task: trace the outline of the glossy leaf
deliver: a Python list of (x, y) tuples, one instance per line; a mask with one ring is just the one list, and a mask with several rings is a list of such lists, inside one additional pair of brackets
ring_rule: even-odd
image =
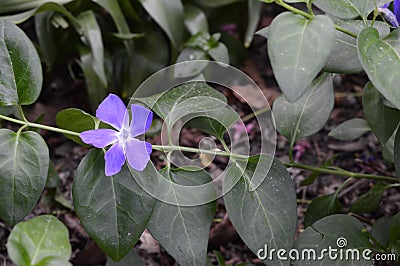
[(342, 209), (343, 205), (338, 201), (337, 196), (334, 192), (333, 194), (325, 195), (319, 197), (313, 200), (311, 204), (309, 205), (305, 214), (304, 221), (304, 226), (307, 227), (311, 225), (317, 221), (325, 217), (330, 215), (339, 213)]
[[(79, 109), (73, 108), (68, 108), (70, 109), (65, 109), (59, 112), (56, 116), (56, 123), (60, 128), (80, 133), (81, 132), (93, 129), (95, 129), (98, 119), (95, 117)], [(65, 135), (65, 136), (70, 139), (79, 144), (84, 146), (88, 146), (83, 143), (79, 137), (72, 135)]]
[(390, 138), (397, 127), (400, 121), (400, 111), (386, 106), (384, 102), (380, 93), (374, 87), (370, 82), (365, 87), (363, 91), (363, 109), (365, 117), (370, 127), (374, 133), (377, 137), (381, 144), (385, 144)]
[(399, 29), (394, 30), (389, 36), (381, 40), (380, 41), (378, 31), (374, 28), (366, 28), (358, 35), (357, 46), (360, 60), (362, 65), (370, 80), (379, 92), (399, 109), (400, 109), (400, 92), (398, 89), (398, 85), (400, 82), (400, 77), (394, 70), (400, 68), (400, 58), (399, 53), (400, 49), (395, 47), (400, 47)]
[(329, 117), (334, 105), (334, 97), (332, 79), (329, 74), (323, 74), (322, 76), (316, 79), (310, 89), (295, 102), (291, 103), (283, 96), (278, 97), (275, 101), (273, 107), (273, 113), (275, 118), (277, 130), (290, 141), (290, 145), (292, 145), (299, 139), (313, 134), (319, 131), (325, 124)]
[[(260, 249), (267, 245), (269, 249), (290, 249), (292, 246), (297, 220), (296, 203), (296, 196), (293, 183), (290, 176), (285, 167), (280, 162), (267, 155), (258, 155), (249, 158), (248, 163), (244, 172), (242, 170), (242, 166), (236, 163), (229, 168), (224, 179), (224, 186), (223, 191), (227, 192), (224, 197), (225, 205), (231, 221), (240, 236), (249, 248), (255, 253)], [(248, 178), (253, 175), (258, 163), (270, 162), (273, 159), (273, 163), (262, 184), (252, 191), (249, 190), (249, 182)], [(270, 265), (289, 265), (289, 261), (265, 261)], [(235, 186), (229, 191), (225, 191), (233, 185)]]
[(360, 137), (367, 132), (371, 130), (366, 120), (358, 118), (354, 118), (346, 121), (342, 123), (329, 132), (329, 136), (339, 140), (352, 140), (356, 139)]
[[(362, 71), (362, 66), (360, 61), (358, 57), (357, 46), (357, 39), (344, 33), (340, 31), (336, 30), (335, 37), (335, 43), (333, 48), (324, 68), (324, 70), (329, 72), (344, 73), (356, 73)], [(353, 33), (357, 34), (362, 31), (365, 27), (364, 21), (360, 20), (349, 20), (345, 21), (340, 21), (335, 24)], [(379, 21), (375, 21), (374, 26), (379, 32), (380, 36), (383, 37), (387, 36), (390, 32), (390, 29), (388, 25), (384, 23)], [(369, 26), (372, 22), (368, 21)]]
[[(181, 195), (177, 193), (173, 186), (169, 188), (165, 188), (170, 194), (174, 194), (176, 200), (175, 204), (170, 204), (158, 201), (156, 205), (152, 216), (148, 225), (148, 229), (152, 235), (180, 265), (204, 265), (206, 261), (208, 240), (210, 227), (216, 210), (216, 201), (197, 206), (182, 206), (180, 202)], [(211, 177), (205, 170), (193, 171), (186, 171), (182, 169), (172, 169), (168, 170), (164, 169), (159, 173), (175, 184), (190, 186), (196, 186), (211, 182)], [(216, 195), (215, 191), (210, 191), (210, 193)]]
[(193, 5), (189, 4), (185, 4), (184, 7), (184, 22), (186, 27), (192, 36), (200, 32), (209, 32), (209, 28), (207, 18), (204, 12), (199, 8)]
[(246, 31), (244, 39), (244, 44), (247, 49), (250, 46), (254, 36), (254, 34), (258, 25), (261, 15), (262, 2), (258, 0), (248, 0), (248, 8), (249, 20)]
[[(93, 238), (98, 246), (110, 257), (116, 261), (121, 260), (132, 248), (139, 239), (147, 224), (152, 212), (155, 201), (146, 194), (136, 182), (125, 165), (121, 172), (116, 175), (109, 177), (105, 176), (104, 164), (105, 165), (103, 150), (98, 149), (90, 151), (81, 162), (78, 168), (74, 182), (72, 192), (74, 200), (75, 211), (87, 233)], [(146, 171), (142, 172), (137, 172), (137, 175), (146, 175)]]
[(366, 213), (375, 211), (379, 206), (382, 196), (383, 193), (388, 187), (389, 186), (381, 182), (377, 182), (367, 193), (364, 194), (359, 198), (351, 205), (350, 210), (352, 212), (361, 214), (362, 213)]
[(32, 132), (15, 133), (7, 129), (0, 129), (0, 198), (2, 198), (0, 205), (0, 218), (10, 225), (15, 224), (29, 214), (36, 204), (45, 187), (49, 165), (49, 152), (46, 144), (39, 134)]
[(73, 265), (68, 262), (71, 255), (71, 246), (69, 242), (69, 233), (65, 225), (52, 215), (41, 215), (27, 221), (18, 223), (12, 230), (7, 242), (7, 250), (9, 255), (13, 262), (19, 266), (42, 265), (58, 265), (62, 266)]
[(335, 29), (332, 21), (329, 17), (320, 15), (316, 16), (310, 21), (302, 16), (292, 13), (286, 12), (280, 14), (274, 19), (269, 28), (268, 53), (274, 73), (280, 88), (289, 101), (295, 101), (308, 90), (311, 85), (313, 80), (318, 74), (324, 66), (334, 44)]
[(0, 67), (0, 105), (30, 105), (36, 101), (40, 94), (43, 80), (40, 59), (36, 50), (31, 41), (22, 30), (10, 22), (5, 20), (0, 19), (0, 56), (1, 60)]
[[(311, 265), (370, 265), (371, 261), (363, 260), (361, 252), (360, 255), (360, 260), (331, 260), (329, 257), (328, 252), (322, 252), (323, 249), (328, 250), (329, 246), (333, 249), (338, 249), (342, 243), (347, 245), (342, 246), (344, 251), (348, 249), (356, 249), (363, 250), (366, 248), (371, 248), (371, 245), (365, 233), (363, 233), (363, 225), (355, 218), (347, 215), (339, 214), (329, 216), (317, 221), (313, 225), (306, 228), (299, 236), (294, 243), (293, 248), (299, 251), (300, 255), (305, 249), (314, 249), (317, 256), (324, 255), (323, 259), (311, 260), (312, 261)], [(310, 265), (310, 260), (299, 260), (291, 262), (295, 265)], [(342, 241), (339, 242), (340, 238)]]
[(313, 4), (323, 11), (338, 18), (343, 19), (352, 19), (358, 17), (366, 18), (368, 14), (372, 11), (378, 6), (380, 6), (388, 2), (387, 0), (337, 0), (333, 1), (329, 0), (316, 0)]
[(165, 32), (174, 46), (178, 49), (182, 44), (184, 28), (184, 11), (183, 6), (181, 0), (138, 0), (150, 15)]

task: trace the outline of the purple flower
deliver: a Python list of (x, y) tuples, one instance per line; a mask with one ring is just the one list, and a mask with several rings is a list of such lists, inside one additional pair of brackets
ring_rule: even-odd
[(389, 9), (390, 3), (390, 2), (385, 4), (382, 6), (378, 7), (378, 10), (387, 22), (388, 22), (394, 27), (399, 27), (400, 25), (399, 23), (400, 19), (400, 0), (394, 0), (393, 7), (393, 12)]
[(99, 106), (96, 112), (96, 117), (100, 119), (101, 121), (110, 125), (117, 130), (109, 129), (98, 129), (82, 132), (80, 136), (83, 142), (90, 144), (98, 148), (103, 148), (112, 144), (111, 148), (105, 153), (105, 175), (110, 176), (117, 174), (121, 169), (126, 159), (131, 167), (139, 171), (144, 170), (150, 158), (152, 147), (150, 143), (134, 138), (145, 133), (149, 128), (152, 121), (153, 113), (144, 107), (132, 104), (131, 106), (132, 116), (131, 123), (129, 123), (129, 114), (127, 109), (121, 99), (113, 94), (109, 94)]

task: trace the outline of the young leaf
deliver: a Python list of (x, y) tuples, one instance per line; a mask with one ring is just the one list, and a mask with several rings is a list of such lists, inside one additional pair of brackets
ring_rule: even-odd
[(338, 200), (335, 193), (332, 193), (334, 194), (324, 195), (319, 197), (313, 200), (312, 202), (307, 209), (304, 219), (304, 226), (307, 227), (311, 225), (317, 221), (325, 217), (330, 215), (339, 213), (341, 210), (343, 206)]
[[(353, 37), (340, 31), (336, 30), (335, 39), (335, 43), (333, 48), (324, 68), (324, 70), (328, 72), (343, 73), (356, 73), (362, 71), (362, 66), (358, 57), (357, 46), (357, 40)], [(364, 21), (360, 20), (349, 20), (345, 21), (340, 21), (335, 24), (353, 33), (358, 34), (361, 30), (365, 28)], [(390, 32), (389, 26), (385, 23), (379, 21), (375, 21), (374, 26), (379, 32), (380, 36), (383, 37), (387, 36)], [(371, 25), (372, 21), (368, 21), (368, 25)]]
[[(297, 220), (296, 205), (296, 196), (291, 178), (286, 169), (280, 162), (267, 155), (263, 155), (251, 156), (243, 173), (242, 166), (237, 163), (232, 164), (228, 170), (224, 179), (223, 191), (225, 192), (224, 201), (231, 221), (238, 233), (249, 248), (255, 253), (260, 249), (267, 245), (269, 249), (290, 249), (292, 246)], [(273, 159), (273, 163), (268, 173), (262, 183), (255, 190), (250, 191), (248, 176), (252, 176), (258, 164), (265, 162), (271, 162)], [(289, 262), (267, 261), (268, 265), (289, 265)], [(231, 190), (226, 190), (234, 186)]]
[(275, 118), (277, 130), (290, 141), (290, 145), (292, 145), (299, 139), (306, 136), (309, 136), (319, 131), (325, 124), (329, 117), (334, 105), (334, 100), (333, 85), (331, 75), (327, 74), (324, 74), (314, 81), (310, 89), (295, 102), (292, 103), (283, 96), (278, 97), (275, 101), (273, 107), (273, 113)]
[(378, 6), (380, 6), (388, 2), (387, 0), (337, 0), (333, 1), (329, 0), (317, 0), (312, 3), (323, 11), (338, 18), (343, 19), (351, 19), (355, 18), (359, 16), (364, 19)]
[[(166, 203), (162, 201), (158, 201), (148, 225), (148, 228), (153, 237), (166, 249), (168, 253), (174, 257), (180, 265), (205, 265), (207, 254), (207, 246), (210, 228), (216, 209), (216, 202), (214, 201), (202, 205), (194, 206), (181, 206), (181, 200), (182, 194), (179, 194), (172, 185), (168, 188), (165, 188), (166, 193), (173, 194), (175, 199), (175, 204)], [(210, 176), (205, 170), (193, 171), (186, 171), (182, 169), (164, 169), (159, 173), (173, 183), (185, 186), (198, 186), (212, 181)], [(209, 192), (215, 196), (215, 190)]]
[(286, 12), (280, 14), (274, 19), (269, 28), (268, 53), (274, 73), (281, 90), (289, 101), (292, 102), (296, 100), (308, 90), (313, 80), (318, 74), (324, 66), (334, 44), (335, 29), (332, 21), (329, 17), (319, 15), (310, 20), (296, 14)]
[(30, 40), (23, 31), (12, 23), (6, 20), (0, 19), (0, 58), (2, 58), (0, 66), (0, 105), (30, 105), (36, 101), (41, 91), (43, 78), (40, 59), (35, 48)]
[(377, 182), (367, 193), (364, 194), (353, 203), (350, 208), (350, 211), (358, 214), (372, 212), (376, 210), (379, 206), (382, 196), (383, 193), (389, 186), (381, 182)]
[[(300, 255), (303, 251), (312, 249), (311, 255), (314, 254), (318, 260), (314, 259), (310, 260), (316, 263), (311, 265), (370, 265), (371, 261), (364, 260), (360, 252), (359, 260), (355, 260), (343, 261), (343, 264), (339, 263), (341, 261), (331, 259), (327, 251), (330, 246), (333, 249), (342, 248), (344, 251), (348, 249), (356, 249), (361, 250), (372, 247), (366, 235), (362, 232), (363, 226), (356, 218), (346, 215), (340, 214), (336, 214), (324, 218), (316, 222), (311, 226), (307, 227), (299, 236), (294, 243), (293, 248), (299, 251)], [(306, 256), (304, 260), (300, 260), (292, 261), (293, 265), (303, 265), (309, 263), (310, 259)], [(372, 257), (372, 253), (368, 255)]]
[(67, 229), (63, 223), (53, 216), (49, 215), (41, 215), (27, 221), (18, 223), (12, 230), (7, 242), (7, 251), (13, 262), (20, 266), (31, 265), (50, 265), (71, 266), (72, 264), (68, 262), (71, 255), (71, 246), (69, 242), (69, 234)]
[(400, 75), (397, 75), (394, 70), (400, 68), (400, 58), (399, 53), (400, 41), (399, 37), (400, 29), (395, 30), (385, 38), (381, 40), (379, 38), (379, 32), (374, 28), (365, 28), (358, 36), (357, 43), (359, 58), (362, 65), (370, 80), (379, 92), (399, 109), (400, 109), (400, 90), (398, 90), (398, 85), (400, 82)]
[(0, 199), (0, 218), (4, 220), (7, 224), (13, 225), (29, 214), (36, 204), (45, 187), (49, 165), (49, 152), (46, 144), (40, 135), (35, 132), (24, 132), (15, 133), (7, 129), (0, 129)]
[[(121, 172), (116, 175), (109, 177), (105, 176), (104, 164), (105, 165), (103, 150), (99, 149), (95, 149), (90, 151), (81, 162), (77, 170), (72, 190), (74, 201), (75, 210), (84, 228), (102, 250), (115, 261), (121, 260), (133, 247), (146, 227), (151, 215), (155, 201), (146, 194), (136, 182), (126, 166), (124, 166)], [(144, 172), (137, 172), (137, 175), (148, 175)]]
[(339, 140), (352, 140), (356, 139), (360, 137), (367, 132), (371, 130), (366, 120), (358, 118), (354, 118), (346, 121), (342, 123), (329, 132), (329, 136)]
[(248, 48), (253, 40), (254, 34), (258, 25), (261, 15), (262, 2), (258, 0), (248, 0), (248, 8), (249, 20), (246, 31), (244, 40), (244, 44), (246, 48)]
[(384, 145), (390, 138), (397, 127), (400, 121), (400, 111), (389, 107), (385, 105), (381, 95), (369, 81), (365, 87), (363, 91), (363, 99), (362, 97), (364, 115), (370, 127), (382, 145)]

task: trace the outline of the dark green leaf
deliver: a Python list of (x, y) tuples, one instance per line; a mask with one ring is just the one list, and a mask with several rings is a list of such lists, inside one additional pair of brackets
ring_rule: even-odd
[[(255, 253), (260, 249), (267, 245), (269, 249), (290, 249), (292, 246), (297, 220), (296, 203), (296, 196), (293, 183), (289, 174), (286, 169), (280, 162), (267, 155), (258, 155), (250, 157), (245, 169), (238, 163), (232, 164), (225, 175), (223, 192), (225, 192), (224, 201), (231, 221), (238, 233), (249, 248)], [(257, 167), (262, 167), (264, 176), (266, 173), (266, 168), (262, 165), (273, 162), (268, 173), (263, 181), (255, 190), (251, 188), (251, 184), (249, 180), (253, 175)], [(289, 261), (267, 261), (268, 265), (289, 265)], [(234, 186), (230, 191), (226, 190)]]
[(389, 229), (390, 238), (390, 242), (392, 245), (395, 244), (399, 245), (400, 235), (400, 213), (398, 213), (392, 218), (391, 223)]
[(354, 118), (346, 121), (342, 123), (329, 132), (329, 136), (339, 140), (352, 140), (356, 139), (360, 137), (367, 132), (371, 130), (366, 120), (358, 118)]
[(25, 222), (18, 223), (12, 230), (7, 242), (7, 248), (8, 254), (14, 263), (20, 266), (26, 266), (35, 265), (39, 266), (50, 265), (69, 266), (73, 265), (68, 262), (71, 255), (71, 246), (69, 242), (69, 234), (67, 229), (63, 223), (53, 216), (49, 215), (42, 215), (29, 220)]
[(397, 176), (400, 176), (400, 130), (397, 130), (395, 137), (394, 144), (394, 162), (396, 170)]
[(283, 96), (283, 95), (276, 99), (273, 106), (273, 113), (275, 118), (277, 130), (290, 141), (290, 145), (293, 145), (297, 140), (306, 136), (309, 136), (319, 131), (325, 124), (329, 117), (334, 105), (334, 97), (332, 79), (329, 74), (324, 74), (316, 79), (306, 93), (300, 97), (297, 101), (292, 103)]
[[(315, 250), (315, 253), (318, 257), (323, 254), (323, 259), (308, 260), (306, 255), (305, 260), (293, 261), (293, 265), (371, 265), (371, 261), (363, 260), (362, 251), (366, 248), (371, 248), (371, 245), (367, 237), (363, 232), (363, 226), (356, 218), (346, 215), (340, 214), (336, 214), (324, 218), (316, 222), (311, 226), (307, 227), (299, 236), (294, 243), (293, 248), (299, 251), (300, 255), (305, 250)], [(344, 251), (348, 249), (356, 249), (360, 250), (360, 260), (333, 260), (329, 258), (329, 254), (327, 251), (329, 247), (336, 250), (341, 247)], [(312, 255), (314, 252), (306, 253)], [(325, 248), (325, 252), (321, 251)], [(347, 244), (342, 246), (342, 244)]]
[(294, 101), (300, 97), (311, 85), (313, 80), (318, 74), (324, 66), (334, 44), (335, 29), (332, 21), (329, 17), (319, 15), (314, 17), (311, 21), (299, 15), (287, 12), (278, 15), (274, 20), (269, 28), (268, 53), (274, 73), (280, 88), (289, 101)]
[(200, 5), (202, 5), (206, 7), (210, 7), (214, 8), (219, 7), (233, 3), (240, 1), (241, 0), (217, 0), (219, 1), (213, 0), (196, 0), (196, 3)]
[(55, 168), (54, 164), (50, 161), (49, 163), (49, 167), (48, 174), (46, 182), (46, 188), (56, 188), (59, 186), (60, 182), (60, 178), (56, 169)]
[[(98, 124), (98, 119), (87, 113), (79, 109), (73, 108), (68, 108), (70, 109), (65, 109), (59, 112), (56, 116), (56, 123), (60, 128), (80, 133), (84, 131), (95, 129), (97, 122)], [(79, 137), (71, 135), (64, 135), (68, 138), (81, 145), (85, 145)]]
[(395, 69), (400, 69), (400, 62), (399, 49), (395, 48), (400, 46), (400, 38), (399, 40), (400, 29), (395, 30), (384, 39), (380, 40), (379, 37), (379, 32), (374, 28), (364, 28), (358, 36), (357, 44), (359, 57), (362, 65), (369, 78), (378, 91), (387, 99), (395, 105), (400, 110), (400, 90), (398, 90), (398, 85), (400, 82), (400, 75), (397, 75)]
[[(165, 187), (165, 193), (174, 195), (175, 203), (166, 203), (162, 201), (158, 201), (148, 225), (148, 228), (153, 237), (158, 240), (163, 247), (173, 256), (180, 265), (205, 265), (207, 254), (207, 248), (210, 226), (215, 215), (216, 205), (215, 201), (206, 204), (195, 206), (181, 206), (181, 200), (182, 194), (175, 190), (174, 186), (170, 185), (169, 188)], [(205, 170), (195, 171), (187, 171), (180, 169), (165, 169), (159, 172), (172, 183), (187, 186), (197, 186), (211, 182), (212, 180), (209, 174)], [(209, 191), (210, 195), (214, 195), (211, 199), (215, 198), (215, 190)]]
[(107, 261), (106, 266), (146, 266), (146, 264), (137, 253), (133, 250), (131, 252), (120, 261), (118, 262), (114, 262), (112, 259), (108, 258)]
[(182, 44), (184, 28), (184, 13), (183, 6), (181, 0), (138, 0), (150, 15), (165, 32), (174, 46), (178, 49)]
[(343, 206), (338, 200), (336, 197), (337, 196), (334, 192), (333, 194), (325, 195), (319, 197), (313, 200), (311, 204), (309, 205), (305, 214), (304, 222), (304, 226), (307, 227), (311, 225), (317, 221), (325, 217), (330, 215), (339, 213), (341, 210)]
[[(357, 46), (357, 40), (353, 37), (340, 31), (336, 30), (335, 43), (333, 48), (324, 68), (324, 70), (329, 72), (346, 73), (356, 73), (362, 71), (362, 66), (358, 57)], [(340, 21), (335, 24), (353, 33), (358, 34), (361, 30), (365, 28), (364, 21), (358, 20), (351, 20), (347, 21)], [(379, 32), (381, 37), (387, 36), (390, 32), (389, 26), (385, 23), (379, 21), (375, 21), (374, 26)], [(368, 21), (368, 25), (371, 25), (371, 21)]]
[(376, 240), (384, 247), (388, 247), (390, 242), (390, 236), (389, 229), (392, 222), (393, 217), (391, 216), (385, 216), (380, 218), (373, 224), (373, 225), (371, 229), (371, 234), (374, 238)]
[(367, 193), (364, 194), (359, 198), (351, 205), (350, 210), (352, 212), (361, 214), (362, 213), (366, 213), (375, 211), (379, 206), (383, 192), (389, 187), (385, 184), (381, 182), (377, 182)]
[(345, 19), (352, 19), (358, 17), (366, 18), (368, 14), (372, 11), (378, 6), (380, 6), (388, 2), (387, 0), (337, 0), (333, 1), (329, 0), (317, 0), (313, 2), (318, 8), (325, 12), (338, 18)]
[[(196, 60), (210, 60), (209, 55), (204, 51), (197, 48), (190, 48), (190, 47), (182, 50), (178, 57), (176, 62), (174, 75), (178, 78), (183, 78), (193, 76), (198, 76), (204, 69), (208, 65), (208, 61), (200, 62), (202, 61), (196, 62), (190, 62)], [(189, 61), (189, 64), (185, 62)]]
[[(20, 12), (25, 10), (37, 8), (37, 7), (46, 3), (50, 1), (48, 0), (38, 0), (24, 1), (6, 0), (2, 0), (0, 4), (0, 10), (1, 10), (0, 14), (4, 14), (11, 13)], [(65, 4), (72, 1), (73, 0), (56, 0), (60, 5)]]
[(258, 0), (248, 0), (248, 8), (249, 20), (246, 31), (244, 40), (244, 44), (247, 49), (250, 45), (253, 39), (254, 35), (255, 32), (260, 19), (261, 15), (262, 2)]
[(225, 264), (225, 260), (222, 254), (223, 253), (218, 252), (220, 251), (214, 250), (213, 252), (216, 257), (217, 261), (219, 266), (223, 266), (227, 265)]
[(32, 132), (15, 133), (7, 129), (0, 129), (0, 199), (0, 218), (12, 226), (29, 214), (36, 204), (45, 187), (49, 165), (49, 152), (46, 144), (39, 134)]
[(0, 66), (0, 105), (28, 105), (34, 103), (39, 96), (42, 85), (42, 70), (40, 60), (36, 50), (32, 43), (22, 30), (10, 22), (2, 19), (0, 19), (0, 58), (2, 58)]
[(55, 13), (52, 11), (48, 12), (45, 12), (38, 14), (34, 17), (35, 21), (35, 29), (38, 39), (40, 50), (40, 55), (44, 60), (49, 70), (52, 68), (55, 61), (58, 53), (56, 44), (54, 38), (54, 30), (51, 21), (52, 18)]
[[(146, 227), (151, 215), (155, 201), (146, 194), (137, 183), (126, 166), (116, 175), (109, 177), (105, 176), (104, 166), (105, 164), (103, 151), (99, 149), (89, 151), (78, 167), (72, 190), (74, 201), (75, 210), (84, 228), (102, 250), (115, 261), (121, 260), (133, 247)], [(147, 179), (146, 171), (135, 173), (143, 176)]]
[(208, 32), (209, 30), (207, 19), (207, 18), (204, 12), (199, 8), (193, 5), (189, 4), (185, 4), (184, 7), (184, 22), (186, 27), (192, 36), (200, 32)]
[(375, 87), (369, 82), (365, 87), (363, 91), (363, 110), (367, 121), (370, 127), (382, 145), (386, 143), (392, 135), (399, 123), (400, 119), (400, 111), (386, 106), (384, 103), (381, 95)]

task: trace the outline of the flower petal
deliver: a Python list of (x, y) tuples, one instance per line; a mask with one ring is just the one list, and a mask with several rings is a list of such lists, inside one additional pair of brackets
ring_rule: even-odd
[(146, 168), (147, 164), (150, 159), (151, 148), (151, 144), (147, 143), (148, 142), (138, 140), (134, 138), (130, 138), (125, 144), (125, 151), (128, 162), (130, 166), (136, 170), (141, 171), (142, 171)]
[(105, 159), (105, 172), (106, 176), (111, 176), (116, 174), (121, 171), (121, 169), (125, 162), (125, 158), (124, 154), (123, 147), (121, 143), (117, 142), (106, 152), (104, 157)]
[(152, 122), (153, 116), (153, 112), (143, 106), (132, 104), (131, 107), (132, 114), (132, 118), (130, 126), (130, 136), (133, 137), (143, 134), (150, 128)]
[(400, 21), (400, 0), (395, 0), (393, 6), (394, 13), (396, 17), (398, 22)]
[(109, 94), (102, 102), (98, 107), (96, 113), (96, 117), (98, 118), (102, 121), (110, 125), (119, 130), (122, 128), (125, 116), (129, 115), (126, 108), (124, 104), (120, 98), (114, 94)]
[(103, 148), (109, 145), (118, 141), (117, 131), (110, 129), (97, 129), (95, 130), (90, 130), (80, 133), (80, 137), (84, 143), (93, 145), (95, 147), (99, 148)]
[(387, 22), (391, 24), (394, 27), (399, 27), (399, 23), (396, 17), (392, 11), (390, 9), (386, 8), (378, 8), (378, 10)]

